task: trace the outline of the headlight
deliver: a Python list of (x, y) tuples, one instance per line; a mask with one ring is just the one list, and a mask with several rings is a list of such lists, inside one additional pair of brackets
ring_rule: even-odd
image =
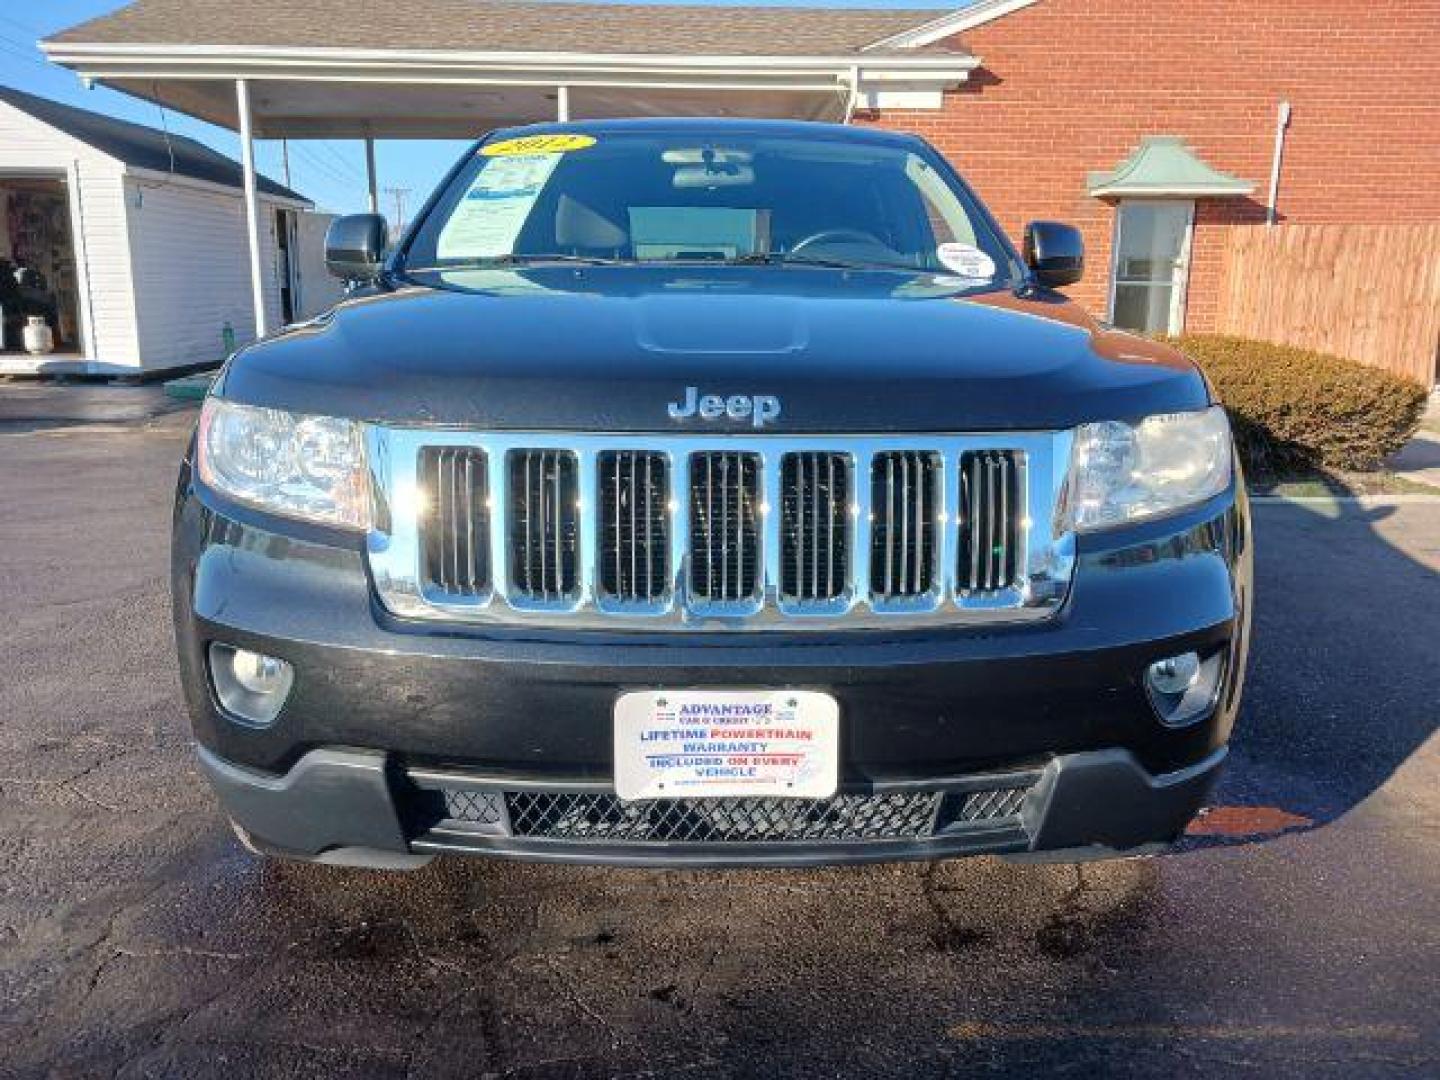
[(280, 515), (339, 527), (362, 529), (368, 527), (370, 502), (361, 428), (353, 421), (330, 417), (302, 415), (208, 398), (202, 409), (197, 447), (198, 473), (205, 484), (232, 499)]
[(1153, 518), (1196, 504), (1224, 491), (1231, 481), (1231, 434), (1223, 408), (1217, 406), (1202, 411), (1151, 416), (1136, 425), (1120, 422), (1106, 422), (1082, 425), (1076, 429), (1069, 480), (1061, 513), (1061, 530), (1091, 531)]

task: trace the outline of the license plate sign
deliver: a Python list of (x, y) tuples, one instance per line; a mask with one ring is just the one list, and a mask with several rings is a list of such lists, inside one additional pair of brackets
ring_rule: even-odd
[(615, 790), (622, 800), (754, 796), (826, 798), (835, 794), (838, 780), (838, 705), (830, 695), (812, 691), (647, 691), (624, 694), (617, 702), (614, 715)]

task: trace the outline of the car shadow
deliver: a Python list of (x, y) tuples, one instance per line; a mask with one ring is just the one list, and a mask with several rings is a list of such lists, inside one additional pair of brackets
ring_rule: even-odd
[(1440, 636), (1440, 571), (1399, 548), (1393, 537), (1408, 532), (1411, 547), (1425, 548), (1422, 526), (1404, 517), (1403, 504), (1353, 498), (1344, 483), (1331, 479), (1332, 499), (1257, 499), (1253, 502), (1256, 563), (1255, 603), (1250, 662), (1242, 709), (1232, 738), (1230, 759), (1207, 809), (1191, 827), (1183, 848), (1257, 842), (1288, 833), (1323, 827), (1348, 813), (1380, 789), (1440, 727), (1440, 670), (1434, 661)]

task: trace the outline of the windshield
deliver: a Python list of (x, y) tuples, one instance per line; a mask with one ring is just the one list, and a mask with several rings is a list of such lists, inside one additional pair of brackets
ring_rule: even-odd
[(593, 135), (571, 132), (499, 140), (480, 147), (459, 171), (425, 219), (405, 253), (404, 265), (411, 270), (551, 261), (765, 263), (932, 272), (965, 279), (977, 287), (1007, 283), (1019, 273), (1010, 250), (967, 191), (954, 184), (931, 157), (906, 147), (844, 138), (744, 133), (700, 137), (682, 132), (603, 132)]

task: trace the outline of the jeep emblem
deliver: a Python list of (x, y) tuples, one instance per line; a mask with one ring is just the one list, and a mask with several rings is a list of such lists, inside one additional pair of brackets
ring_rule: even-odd
[(716, 395), (701, 395), (695, 386), (686, 387), (683, 400), (668, 404), (668, 414), (672, 419), (683, 420), (698, 417), (707, 420), (726, 418), (737, 420), (749, 419), (755, 428), (760, 428), (780, 416), (782, 409), (779, 397), (767, 395), (734, 395), (727, 397)]

